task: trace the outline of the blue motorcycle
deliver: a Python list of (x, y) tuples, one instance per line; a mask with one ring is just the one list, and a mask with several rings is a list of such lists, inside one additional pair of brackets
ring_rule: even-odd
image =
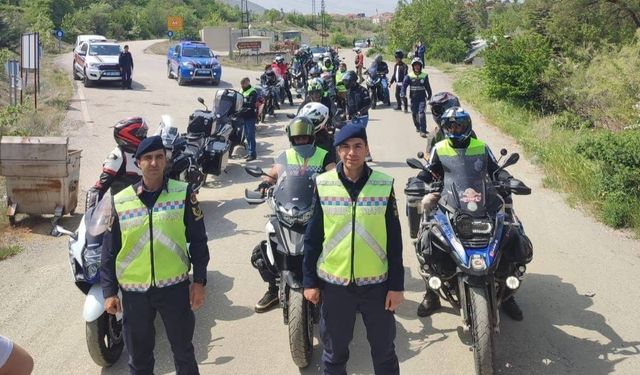
[[(531, 193), (531, 189), (516, 179), (501, 181), (482, 174), (472, 165), (460, 167), (458, 173), (447, 171), (444, 180), (428, 184), (416, 178), (410, 179), (405, 189), (408, 214), (412, 212), (420, 214), (419, 225), (411, 230), (412, 237), (416, 238), (416, 252), (420, 265), (420, 273), (430, 288), (461, 312), (465, 326), (471, 332), (476, 374), (493, 374), (494, 337), (499, 331), (499, 310), (501, 303), (511, 297), (519, 287), (526, 270), (525, 265), (512, 260), (510, 254), (522, 226), (511, 206), (511, 194), (526, 195)], [(408, 159), (407, 163), (410, 167), (430, 173), (429, 169), (418, 159)], [(514, 152), (495, 173), (518, 162), (519, 155)], [(423, 204), (430, 198), (437, 202), (436, 208), (427, 212), (431, 204)]]
[(375, 69), (369, 69), (365, 74), (367, 75), (366, 84), (370, 94), (371, 102), (371, 108), (376, 109), (378, 101), (381, 101), (388, 106), (390, 106), (390, 98), (387, 78), (385, 74), (381, 72), (376, 72)]

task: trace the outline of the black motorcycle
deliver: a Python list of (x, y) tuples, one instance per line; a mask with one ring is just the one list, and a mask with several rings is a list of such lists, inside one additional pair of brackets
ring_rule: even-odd
[[(261, 243), (261, 250), (268, 267), (277, 277), (280, 304), (283, 310), (284, 323), (288, 325), (290, 350), (294, 363), (301, 368), (307, 367), (311, 361), (313, 346), (313, 325), (317, 322), (318, 308), (303, 297), (302, 268), (305, 227), (313, 215), (315, 206), (314, 183), (313, 179), (307, 176), (285, 176), (280, 178), (277, 184), (269, 189), (265, 195), (258, 191), (245, 190), (245, 200), (250, 204), (260, 204), (267, 201), (273, 211), (269, 216), (266, 226), (267, 239)], [(255, 177), (265, 176), (263, 170), (258, 167), (245, 167), (246, 172)]]
[(364, 73), (367, 75), (366, 84), (370, 94), (371, 102), (371, 108), (376, 109), (378, 101), (381, 101), (388, 106), (390, 106), (390, 98), (389, 93), (388, 82), (385, 74), (380, 72), (378, 73), (368, 71)]
[(306, 92), (306, 81), (307, 73), (305, 68), (303, 64), (295, 60), (292, 65), (289, 69), (291, 80), (291, 85), (293, 89), (295, 89), (297, 98), (301, 98)]
[[(419, 272), (429, 287), (461, 312), (465, 326), (471, 332), (476, 374), (494, 374), (494, 337), (499, 331), (499, 309), (502, 302), (513, 296), (520, 285), (526, 270), (525, 264), (513, 260), (513, 249), (521, 237), (522, 226), (511, 206), (510, 194), (530, 195), (531, 190), (520, 181), (513, 179), (499, 182), (495, 177), (499, 171), (516, 163), (520, 155), (513, 153), (490, 180), (475, 169), (474, 165), (465, 166), (459, 173), (450, 173), (445, 176), (444, 186), (435, 210), (431, 212), (412, 208), (425, 194), (441, 191), (442, 181), (427, 184), (417, 179), (410, 179), (405, 190), (408, 198), (407, 210), (410, 215), (410, 226), (416, 222), (415, 214), (420, 215), (417, 230), (411, 229), (411, 237), (416, 239), (416, 254), (420, 264)], [(407, 163), (410, 167), (431, 173), (418, 159), (408, 159)]]

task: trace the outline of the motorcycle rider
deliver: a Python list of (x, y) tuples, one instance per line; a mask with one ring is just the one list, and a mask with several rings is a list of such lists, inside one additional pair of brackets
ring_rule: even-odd
[[(435, 145), (431, 152), (428, 169), (430, 173), (423, 171), (417, 177), (428, 183), (433, 182), (435, 174), (439, 179), (444, 179), (446, 173), (455, 173), (452, 169), (461, 166), (459, 161), (451, 162), (452, 156), (448, 155), (462, 155), (466, 158), (472, 157), (476, 158), (480, 155), (484, 154), (486, 172), (490, 178), (494, 178), (494, 172), (498, 170), (499, 166), (490, 149), (486, 144), (472, 137), (472, 123), (470, 115), (460, 107), (451, 107), (445, 111), (441, 119), (441, 125), (446, 138)], [(522, 229), (519, 229), (513, 246), (507, 250), (511, 254), (504, 254), (516, 263), (521, 264), (530, 263), (532, 256), (532, 244)], [(441, 307), (440, 300), (438, 294), (427, 286), (425, 295), (417, 310), (417, 315), (421, 317), (429, 316)], [(507, 315), (514, 320), (523, 320), (523, 314), (513, 296), (503, 302), (501, 306)], [(432, 211), (435, 207), (440, 197), (440, 193), (429, 193), (423, 200), (423, 207), (426, 213)], [(499, 181), (504, 181), (514, 178), (505, 170), (501, 170), (495, 178)], [(503, 197), (507, 208), (511, 203), (511, 197)], [(512, 210), (506, 209), (507, 215), (512, 215)]]
[(347, 90), (342, 81), (342, 79), (347, 71), (346, 63), (342, 62), (339, 66), (339, 70), (336, 72), (335, 76), (337, 100), (337, 106), (343, 110), (347, 109), (346, 108), (346, 94)]
[[(272, 67), (276, 73), (276, 74), (280, 73), (279, 75), (284, 81), (284, 88), (285, 94), (289, 101), (290, 106), (294, 106), (293, 105), (292, 95), (290, 89), (291, 85), (290, 84), (291, 79), (290, 78), (289, 66), (285, 61), (284, 57), (280, 55), (277, 55), (274, 60)], [(283, 102), (284, 104), (284, 98), (282, 98)]]
[(321, 103), (311, 102), (299, 109), (298, 116), (306, 117), (311, 120), (314, 126), (315, 138), (315, 145), (325, 150), (329, 153), (330, 160), (334, 162), (336, 161), (336, 153), (335, 148), (333, 145), (334, 138), (332, 133), (328, 129), (327, 125), (335, 125), (330, 123), (332, 117), (330, 117), (331, 113), (328, 107)]
[(111, 195), (113, 196), (128, 186), (139, 181), (141, 177), (141, 171), (135, 162), (134, 155), (139, 144), (146, 138), (148, 129), (146, 121), (140, 117), (130, 117), (120, 121), (115, 124), (113, 133), (117, 146), (107, 157), (104, 162), (101, 175), (92, 188), (87, 192), (86, 209), (94, 206), (102, 197), (107, 190), (111, 189)]
[(322, 61), (318, 63), (319, 69), (320, 67), (321, 72), (327, 72), (334, 73), (335, 69), (335, 68), (332, 63), (332, 60), (330, 56), (325, 56), (322, 60)]
[[(369, 95), (369, 91), (364, 87), (360, 85), (356, 82), (357, 78), (355, 71), (349, 71), (343, 76), (342, 81), (347, 89), (346, 100), (346, 118), (354, 123), (358, 123), (365, 127), (368, 125), (368, 111), (371, 104), (371, 99)], [(372, 162), (370, 151), (365, 158), (365, 162)]]
[(411, 62), (412, 70), (403, 80), (401, 92), (401, 97), (405, 97), (407, 87), (409, 87), (410, 93), (412, 117), (417, 132), (419, 132), (421, 137), (426, 138), (427, 136), (426, 119), (425, 111), (427, 101), (432, 97), (432, 92), (427, 73), (422, 72), (423, 64), (420, 58), (415, 57)]
[[(264, 73), (260, 76), (260, 82), (262, 87), (267, 88), (267, 87), (272, 88), (276, 86), (278, 82), (278, 77), (274, 70), (273, 70), (271, 65), (266, 65)], [(273, 90), (275, 94), (274, 103), (274, 107), (279, 110), (280, 108), (280, 95), (279, 90)], [(273, 112), (268, 114), (273, 115)]]
[(408, 111), (408, 102), (407, 98), (401, 96), (402, 90), (402, 83), (404, 79), (408, 72), (408, 68), (407, 64), (403, 62), (404, 54), (402, 50), (396, 50), (395, 55), (396, 63), (394, 67), (394, 71), (393, 75), (390, 80), (389, 85), (391, 86), (395, 81), (396, 85), (395, 94), (396, 102), (396, 106), (395, 110), (401, 110), (403, 104), (404, 108), (404, 112), (407, 113)]
[(330, 114), (329, 118), (333, 118), (335, 111), (333, 104), (330, 98), (326, 93), (324, 86), (324, 82), (319, 78), (318, 78), (308, 80), (307, 90), (307, 94), (304, 101), (302, 102), (298, 108), (298, 113), (306, 104), (314, 102), (322, 104), (329, 108)]
[(387, 63), (383, 61), (383, 56), (379, 53), (372, 64), (367, 71), (367, 74), (372, 78), (379, 76), (380, 78), (381, 87), (383, 91), (384, 99), (384, 104), (390, 105), (390, 97), (389, 93), (387, 77), (386, 76), (389, 72)]
[[(327, 151), (314, 145), (314, 123), (309, 119), (299, 115), (291, 121), (287, 127), (287, 133), (291, 144), (291, 148), (280, 154), (271, 169), (257, 188), (264, 193), (284, 175), (294, 175), (298, 176), (305, 175), (311, 176), (335, 168), (335, 160), (331, 160)], [(259, 272), (264, 281), (268, 283), (268, 290), (256, 304), (254, 310), (258, 313), (266, 312), (278, 304), (278, 286), (276, 282), (276, 274), (272, 271), (265, 253), (266, 241), (264, 241), (254, 248), (251, 257), (251, 263)]]

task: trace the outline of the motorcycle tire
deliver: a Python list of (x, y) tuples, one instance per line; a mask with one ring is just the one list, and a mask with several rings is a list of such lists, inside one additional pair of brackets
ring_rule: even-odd
[(98, 365), (102, 367), (109, 367), (118, 361), (124, 346), (124, 342), (122, 334), (122, 320), (118, 321), (115, 316), (104, 312), (99, 318), (94, 321), (86, 323), (86, 338), (88, 351), (93, 361)]
[(491, 316), (491, 311), (488, 293), (486, 287), (469, 287), (469, 295), (471, 326), (471, 330), (475, 367), (477, 375), (490, 375), (494, 374), (494, 366), (493, 362), (494, 354), (494, 331)]
[(313, 323), (312, 308), (308, 302), (303, 297), (302, 289), (294, 289), (288, 288), (288, 325), (290, 350), (294, 363), (300, 368), (305, 368), (310, 364), (313, 348)]
[(371, 95), (370, 93), (371, 99), (371, 107), (372, 109), (376, 109), (377, 105), (377, 96), (375, 92), (375, 90), (371, 90)]

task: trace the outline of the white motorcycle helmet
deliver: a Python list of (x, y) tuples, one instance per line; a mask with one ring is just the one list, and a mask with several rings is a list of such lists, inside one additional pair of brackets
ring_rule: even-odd
[(329, 110), (325, 105), (316, 102), (312, 102), (305, 105), (301, 110), (298, 115), (306, 117), (312, 121), (314, 126), (314, 134), (323, 129), (329, 118)]

